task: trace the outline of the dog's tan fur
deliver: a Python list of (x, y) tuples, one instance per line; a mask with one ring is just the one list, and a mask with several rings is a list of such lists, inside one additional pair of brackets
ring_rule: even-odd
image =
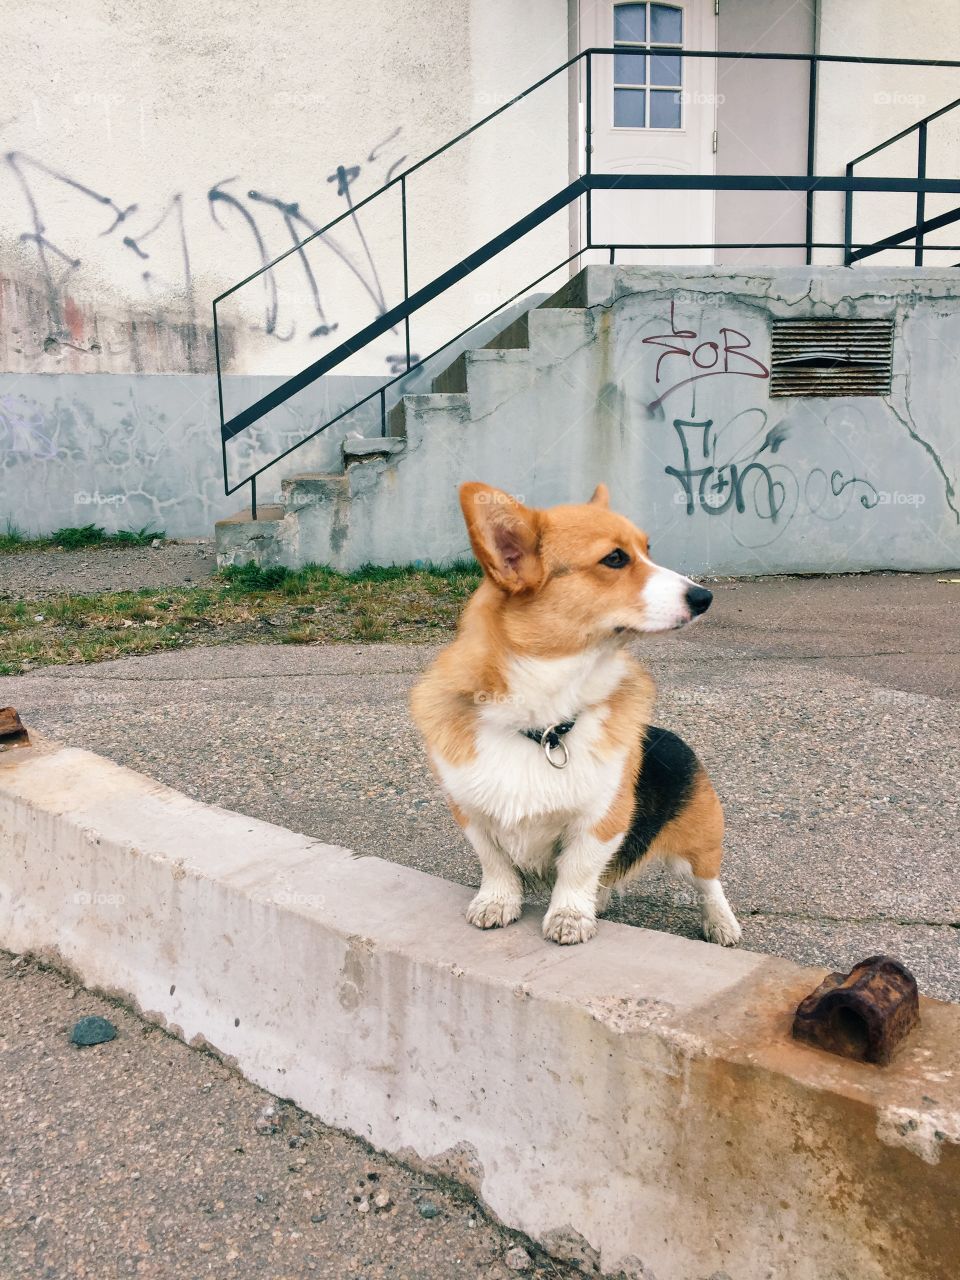
[[(609, 510), (607, 491), (601, 484), (588, 504), (535, 510), (486, 485), (466, 484), (460, 491), (470, 542), (484, 570), (484, 581), (465, 608), (456, 639), (443, 651), (412, 693), (411, 707), (456, 820), (479, 852), (485, 881), (471, 908), (475, 924), (505, 924), (519, 913), (516, 866), (524, 870), (525, 851), (510, 853), (513, 827), (496, 816), (497, 768), (503, 768), (505, 788), (518, 768), (533, 770), (529, 795), (521, 792), (510, 801), (541, 844), (560, 828), (554, 853), (558, 890), (568, 880), (566, 898), (553, 902), (545, 930), (558, 941), (580, 941), (595, 931), (593, 897), (633, 876), (641, 864), (619, 865), (614, 852), (631, 828), (644, 761), (644, 732), (650, 722), (655, 692), (650, 676), (622, 647), (630, 635), (684, 624), (682, 592), (701, 588), (650, 561), (648, 537), (626, 518)], [(738, 931), (718, 883), (724, 816), (715, 791), (700, 766), (681, 810), (662, 826), (647, 853), (679, 864), (682, 876), (722, 902), (730, 919), (718, 940), (730, 941)], [(580, 768), (592, 768), (596, 794), (579, 795), (569, 816), (550, 766), (517, 745), (530, 717), (567, 718), (576, 710), (595, 727), (569, 739)], [(562, 677), (566, 671), (580, 692), (584, 707), (568, 707)], [(622, 568), (602, 563), (613, 553), (629, 557)], [(538, 872), (547, 856), (542, 849), (530, 858)], [(510, 700), (517, 700), (516, 729), (512, 728)], [(476, 800), (478, 787), (490, 800)], [(570, 926), (571, 913), (582, 921)]]

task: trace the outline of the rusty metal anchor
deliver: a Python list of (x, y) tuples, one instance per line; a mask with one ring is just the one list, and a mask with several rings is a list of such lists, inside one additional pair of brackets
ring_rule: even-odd
[(875, 956), (862, 960), (846, 974), (833, 972), (797, 1008), (793, 1026), (794, 1038), (854, 1060), (886, 1065), (899, 1045), (919, 1022), (919, 1000), (916, 980), (903, 964), (890, 956)]
[(12, 746), (29, 745), (29, 739), (27, 731), (21, 720), (17, 711), (12, 707), (0, 708), (0, 749)]

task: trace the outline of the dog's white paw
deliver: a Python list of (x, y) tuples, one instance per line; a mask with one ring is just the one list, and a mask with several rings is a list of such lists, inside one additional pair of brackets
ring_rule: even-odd
[(706, 940), (722, 946), (735, 946), (740, 942), (742, 934), (741, 927), (729, 907), (720, 908), (713, 904), (710, 909), (704, 912), (703, 921), (703, 933)]
[(467, 909), (466, 918), (469, 923), (481, 929), (504, 927), (520, 918), (522, 911), (522, 899), (518, 897), (491, 897), (478, 893), (472, 900)]
[(543, 923), (543, 935), (546, 939), (562, 945), (570, 945), (586, 942), (597, 934), (597, 923), (594, 917), (585, 915), (574, 908), (564, 907), (548, 911)]

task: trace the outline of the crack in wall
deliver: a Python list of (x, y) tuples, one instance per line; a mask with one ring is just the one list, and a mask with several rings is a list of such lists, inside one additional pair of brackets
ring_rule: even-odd
[(934, 447), (917, 431), (912, 412), (909, 393), (905, 385), (904, 394), (904, 407), (908, 418), (901, 414), (892, 402), (892, 395), (881, 397), (894, 416), (906, 429), (911, 438), (922, 447), (932, 460), (943, 481), (946, 501), (954, 515), (956, 523), (960, 526), (960, 511), (954, 502), (955, 490), (943, 462)]

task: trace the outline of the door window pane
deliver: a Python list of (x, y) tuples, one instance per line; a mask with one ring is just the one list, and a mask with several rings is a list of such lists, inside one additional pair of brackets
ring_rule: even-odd
[(682, 11), (678, 8), (657, 4), (651, 4), (651, 34), (650, 38), (652, 43), (665, 43), (680, 44), (682, 40)]
[(644, 90), (614, 89), (614, 125), (620, 127), (628, 127), (641, 128), (645, 126), (645, 100), (646, 94)]
[(683, 29), (683, 9), (676, 4), (636, 3), (613, 5), (615, 51), (613, 57), (614, 126), (622, 128), (645, 128), (678, 129), (682, 128), (681, 91), (683, 86), (683, 61), (681, 56)]
[(621, 4), (614, 7), (614, 42), (630, 42), (643, 43), (646, 38), (646, 4)]
[(656, 85), (677, 87), (681, 85), (681, 58), (677, 55), (651, 52), (650, 83)]
[[(624, 53), (614, 54), (614, 80), (616, 84), (637, 85), (642, 85), (646, 83), (646, 58), (644, 54)], [(674, 81), (659, 81), (656, 83), (678, 83)]]
[(680, 94), (676, 91), (651, 90), (650, 97), (650, 128), (667, 128), (678, 129), (681, 125), (681, 117)]

